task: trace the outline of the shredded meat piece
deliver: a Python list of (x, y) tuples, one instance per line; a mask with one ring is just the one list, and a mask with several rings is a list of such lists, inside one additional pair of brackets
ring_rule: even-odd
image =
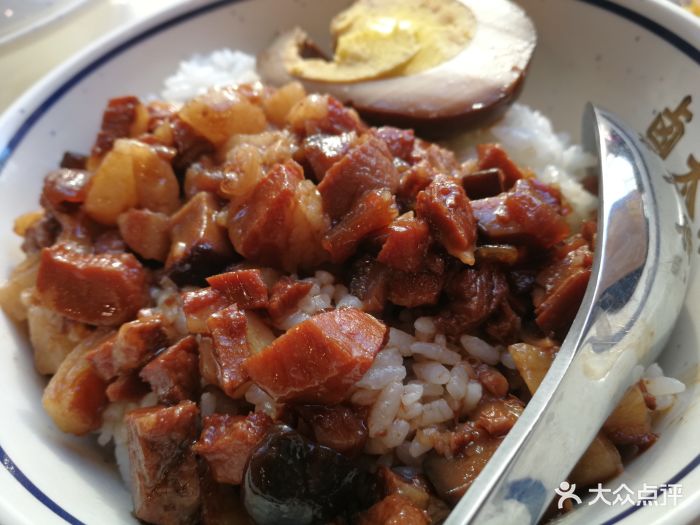
[(389, 225), (398, 214), (393, 195), (386, 189), (375, 189), (366, 192), (360, 196), (353, 207), (324, 237), (322, 243), (323, 247), (330, 253), (332, 261), (338, 263), (345, 261), (354, 253), (362, 240), (369, 235)]
[(476, 240), (476, 223), (469, 200), (464, 190), (454, 178), (443, 175), (437, 175), (427, 188), (419, 193), (416, 199), (416, 216), (425, 220), (430, 226), (433, 233), (449, 253), (463, 262), (470, 265), (474, 263), (474, 252)]
[(366, 191), (374, 189), (387, 189), (395, 193), (399, 183), (399, 175), (393, 163), (393, 159), (385, 143), (381, 140), (370, 135), (364, 135), (355, 143), (345, 156), (330, 168), (321, 182), (318, 186), (318, 190), (322, 196), (324, 209), (332, 219), (336, 220), (340, 219), (348, 213)]
[(234, 416), (222, 414), (214, 414), (204, 418), (203, 427), (200, 438), (193, 446), (193, 451), (207, 461), (213, 477), (217, 482), (237, 485), (241, 484), (248, 459), (253, 451), (263, 439), (274, 423), (265, 413), (252, 413), (247, 416)]
[(358, 525), (428, 525), (430, 522), (425, 512), (414, 505), (410, 499), (397, 493), (386, 497), (366, 511), (361, 513), (357, 521)]
[(485, 332), (495, 340), (504, 344), (509, 344), (515, 342), (520, 339), (522, 321), (520, 317), (513, 309), (508, 300), (502, 300), (495, 314), (485, 323)]
[(213, 144), (208, 140), (195, 132), (193, 128), (179, 117), (173, 117), (170, 123), (171, 131), (174, 143), (177, 151), (177, 155), (173, 161), (173, 168), (177, 171), (182, 171), (194, 162), (203, 156), (214, 153), (215, 149)]
[(147, 300), (146, 287), (146, 272), (132, 254), (103, 254), (93, 255), (81, 253), (67, 244), (58, 244), (42, 250), (37, 282), (37, 291), (43, 303), (54, 310), (71, 319), (89, 324), (105, 326), (116, 326), (132, 319)]
[(523, 244), (541, 248), (549, 248), (565, 238), (570, 233), (561, 206), (560, 197), (554, 189), (531, 179), (521, 179), (507, 192), (494, 197), (472, 201), (472, 207), (478, 223), (479, 230), (491, 241), (499, 243)]
[(161, 403), (168, 404), (175, 404), (188, 399), (194, 399), (199, 389), (198, 345), (195, 338), (191, 335), (183, 338), (150, 361), (140, 372), (140, 377), (149, 384)]
[(314, 441), (319, 444), (333, 449), (341, 453), (351, 456), (358, 454), (364, 449), (368, 434), (365, 418), (357, 409), (341, 405), (336, 406), (318, 405), (303, 405), (295, 408), (304, 420), (310, 426)]
[(184, 401), (176, 406), (138, 409), (127, 413), (125, 420), (127, 430), (132, 492), (135, 517), (147, 522), (168, 525), (187, 525), (196, 523), (200, 501), (200, 490), (196, 459), (189, 446), (196, 438), (198, 411), (196, 404), (190, 401)]
[(247, 359), (244, 366), (251, 378), (277, 400), (314, 403), (335, 404), (343, 401), (352, 385), (363, 376), (384, 344), (387, 332), (386, 326), (373, 317), (351, 307), (318, 314), (296, 326), (279, 337), (263, 350)]
[(295, 310), (299, 301), (306, 296), (313, 286), (312, 282), (304, 281), (300, 281), (283, 275), (274, 285), (271, 290), (269, 302), (267, 309), (272, 319), (276, 322), (290, 314)]
[(262, 276), (262, 272), (257, 269), (242, 269), (208, 277), (207, 281), (213, 289), (217, 290), (223, 294), (230, 302), (235, 303), (241, 309), (248, 309), (265, 308), (268, 304), (268, 290)]

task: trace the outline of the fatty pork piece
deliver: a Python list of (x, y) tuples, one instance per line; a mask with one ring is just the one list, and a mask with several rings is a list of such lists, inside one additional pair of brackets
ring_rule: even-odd
[(260, 352), (248, 358), (244, 363), (244, 368), (253, 380), (278, 401), (292, 401), (312, 403), (337, 404), (344, 400), (353, 384), (359, 380), (369, 368), (379, 350), (383, 347), (387, 334), (387, 327), (372, 316), (354, 308), (347, 308), (318, 314), (294, 327), (276, 339)]
[(303, 169), (295, 161), (288, 161), (283, 164), (275, 164), (256, 185), (250, 194), (244, 198), (232, 201), (228, 215), (228, 229), (229, 237), (237, 252), (252, 262), (294, 272), (299, 268), (311, 268), (327, 259), (328, 255), (321, 245), (321, 239), (328, 228), (328, 220), (324, 214), (320, 196), (312, 182), (304, 179)]
[(200, 502), (200, 489), (197, 463), (191, 445), (197, 437), (198, 407), (191, 401), (184, 401), (172, 407), (151, 407), (130, 411), (125, 417), (131, 477), (131, 484), (135, 516), (144, 521), (161, 525), (193, 524), (197, 521)]
[(199, 389), (200, 382), (198, 360), (198, 349), (195, 337), (188, 335), (152, 359), (140, 372), (139, 376), (150, 385), (153, 392), (158, 396), (159, 402), (166, 404), (174, 404), (189, 399), (194, 399)]
[(117, 326), (134, 318), (139, 309), (147, 303), (147, 277), (146, 272), (134, 256), (126, 253), (116, 254), (110, 253), (92, 254), (82, 253), (70, 245), (61, 243), (42, 250), (37, 279), (37, 293), (43, 304), (70, 319), (98, 326)]

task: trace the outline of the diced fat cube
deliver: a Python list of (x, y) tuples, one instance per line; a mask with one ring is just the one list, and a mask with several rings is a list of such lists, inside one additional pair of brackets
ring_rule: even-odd
[(503, 436), (511, 429), (521, 415), (525, 405), (518, 399), (511, 395), (504, 399), (497, 399), (489, 400), (478, 406), (474, 417), (477, 425), (484, 429), (492, 436)]
[(214, 479), (218, 482), (239, 485), (242, 481), (244, 472), (249, 456), (265, 436), (269, 428), (273, 425), (273, 421), (264, 413), (252, 413), (247, 416), (236, 416), (221, 414), (214, 414), (204, 418), (203, 427), (200, 438), (193, 447), (193, 451), (204, 458), (209, 466)]
[(190, 447), (196, 438), (198, 413), (197, 405), (190, 401), (184, 401), (178, 405), (170, 407), (152, 407), (130, 411), (125, 417), (128, 439), (132, 495), (134, 502), (134, 513), (137, 518), (150, 523), (167, 524), (188, 524), (196, 521), (200, 500), (200, 486), (196, 459)]
[(272, 342), (268, 347), (246, 360), (245, 367), (251, 378), (277, 400), (332, 404), (340, 403), (346, 396), (351, 386), (363, 376), (384, 344), (387, 333), (387, 327), (372, 316), (353, 308), (348, 308), (319, 314), (299, 324)]
[(98, 429), (102, 423), (102, 413), (107, 403), (106, 391), (107, 383), (100, 377), (85, 356), (95, 344), (99, 344), (107, 334), (100, 331), (88, 337), (76, 347), (63, 361), (45, 389), (42, 399), (43, 407), (62, 431), (79, 435)]
[(369, 190), (376, 189), (387, 189), (394, 193), (399, 186), (399, 174), (394, 165), (392, 156), (384, 142), (372, 135), (365, 135), (356, 142), (344, 157), (332, 166), (326, 173), (318, 188), (323, 200), (324, 209), (332, 219), (340, 219), (351, 210), (362, 194)]
[(290, 314), (296, 309), (297, 305), (302, 298), (306, 296), (313, 286), (311, 282), (307, 281), (300, 281), (283, 275), (274, 285), (271, 290), (269, 302), (267, 308), (268, 312), (274, 321), (278, 321)]
[(353, 207), (323, 238), (322, 245), (330, 254), (333, 262), (343, 262), (353, 254), (361, 241), (368, 235), (387, 226), (399, 214), (391, 193), (383, 188), (368, 191), (359, 197)]
[(474, 263), (474, 252), (476, 241), (476, 222), (469, 199), (457, 180), (449, 176), (440, 174), (436, 176), (426, 189), (420, 192), (416, 199), (416, 216), (427, 221), (436, 237), (450, 254), (465, 263), (470, 265)]
[(171, 245), (169, 219), (165, 214), (143, 209), (136, 209), (132, 208), (119, 216), (117, 222), (121, 236), (129, 248), (143, 258), (162, 262), (166, 260)]
[(193, 399), (199, 389), (199, 370), (196, 339), (191, 335), (185, 337), (151, 360), (140, 372), (140, 377), (149, 383), (161, 402), (167, 404), (174, 404), (187, 399)]
[(193, 333), (208, 333), (209, 329), (206, 324), (207, 320), (211, 315), (224, 308), (232, 304), (221, 292), (209, 287), (185, 292), (182, 294), (183, 310), (186, 320), (188, 332)]
[(377, 257), (378, 261), (392, 268), (406, 272), (418, 272), (424, 262), (430, 242), (430, 231), (426, 222), (408, 215), (403, 215), (392, 222), (388, 229), (386, 240)]
[(166, 269), (173, 280), (180, 284), (188, 283), (195, 284), (201, 282), (206, 276), (216, 272), (227, 263), (233, 261), (234, 253), (226, 234), (226, 230), (217, 223), (216, 215), (220, 209), (215, 196), (207, 192), (200, 192), (191, 199), (170, 218), (171, 236), (171, 246), (166, 263)]
[(116, 326), (132, 319), (147, 300), (147, 279), (145, 270), (133, 255), (105, 253), (93, 255), (80, 253), (66, 244), (59, 244), (42, 250), (37, 282), (37, 291), (44, 305), (71, 319), (89, 324), (105, 326)]
[(262, 276), (262, 272), (257, 269), (243, 269), (216, 275), (207, 278), (207, 281), (213, 289), (217, 290), (227, 297), (231, 302), (236, 303), (240, 309), (246, 309), (265, 308), (268, 303), (268, 290)]

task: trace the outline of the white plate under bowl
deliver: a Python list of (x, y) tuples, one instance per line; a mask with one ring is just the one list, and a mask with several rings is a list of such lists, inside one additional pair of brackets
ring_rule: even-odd
[[(158, 92), (163, 78), (175, 70), (179, 61), (194, 53), (229, 47), (255, 53), (265, 47), (276, 32), (297, 24), (319, 37), (327, 33), (328, 22), (349, 0), (275, 0), (199, 2), (188, 2), (99, 42), (45, 78), (21, 98), (0, 120), (0, 243), (6, 247), (0, 254), (0, 277), (5, 277), (21, 257), (18, 239), (10, 232), (14, 216), (36, 208), (43, 175), (58, 164), (64, 150), (86, 151), (92, 143), (108, 98), (126, 94), (146, 95)], [(520, 2), (535, 21), (540, 41), (521, 100), (550, 115), (557, 129), (577, 135), (584, 104), (589, 100), (616, 112), (644, 136), (657, 113), (677, 108), (686, 97), (690, 97), (689, 109), (696, 117), (682, 122), (684, 133), (665, 162), (671, 173), (681, 175), (690, 172), (694, 159), (700, 159), (700, 26), (690, 15), (662, 0), (524, 0)], [(0, 316), (0, 463), (0, 523), (6, 525), (79, 523), (107, 525), (133, 523), (130, 497), (107, 455), (88, 439), (79, 439), (60, 433), (41, 409), (40, 399), (43, 382), (34, 371), (26, 336), (4, 317)], [(607, 485), (614, 490), (624, 482), (631, 490), (680, 483), (684, 494), (673, 504), (660, 498), (655, 506), (584, 504), (564, 519), (565, 523), (598, 524), (692, 523), (700, 516), (700, 393), (698, 381), (700, 310), (700, 280), (694, 274), (675, 334), (660, 361), (667, 374), (683, 379), (688, 389), (670, 413), (658, 423), (659, 442), (629, 465), (623, 475)], [(696, 220), (686, 229), (693, 260), (698, 260), (700, 209), (690, 209)], [(694, 182), (682, 186), (694, 207), (700, 174), (696, 170)]]

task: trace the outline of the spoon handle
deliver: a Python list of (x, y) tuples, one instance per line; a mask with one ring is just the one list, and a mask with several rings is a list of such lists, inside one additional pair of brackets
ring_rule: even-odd
[(549, 371), (520, 418), (447, 520), (445, 525), (478, 524), (536, 523), (544, 514), (557, 489), (577, 463), (629, 386), (641, 376), (643, 365), (655, 359), (670, 333), (683, 303), (689, 269), (689, 259), (684, 253), (682, 243), (675, 231), (675, 224), (684, 220), (683, 209), (675, 189), (661, 178), (662, 164), (634, 135), (611, 114), (589, 105), (584, 116), (584, 137), (589, 139), (588, 151), (599, 151), (600, 201), (596, 250), (590, 281), (579, 312)]

